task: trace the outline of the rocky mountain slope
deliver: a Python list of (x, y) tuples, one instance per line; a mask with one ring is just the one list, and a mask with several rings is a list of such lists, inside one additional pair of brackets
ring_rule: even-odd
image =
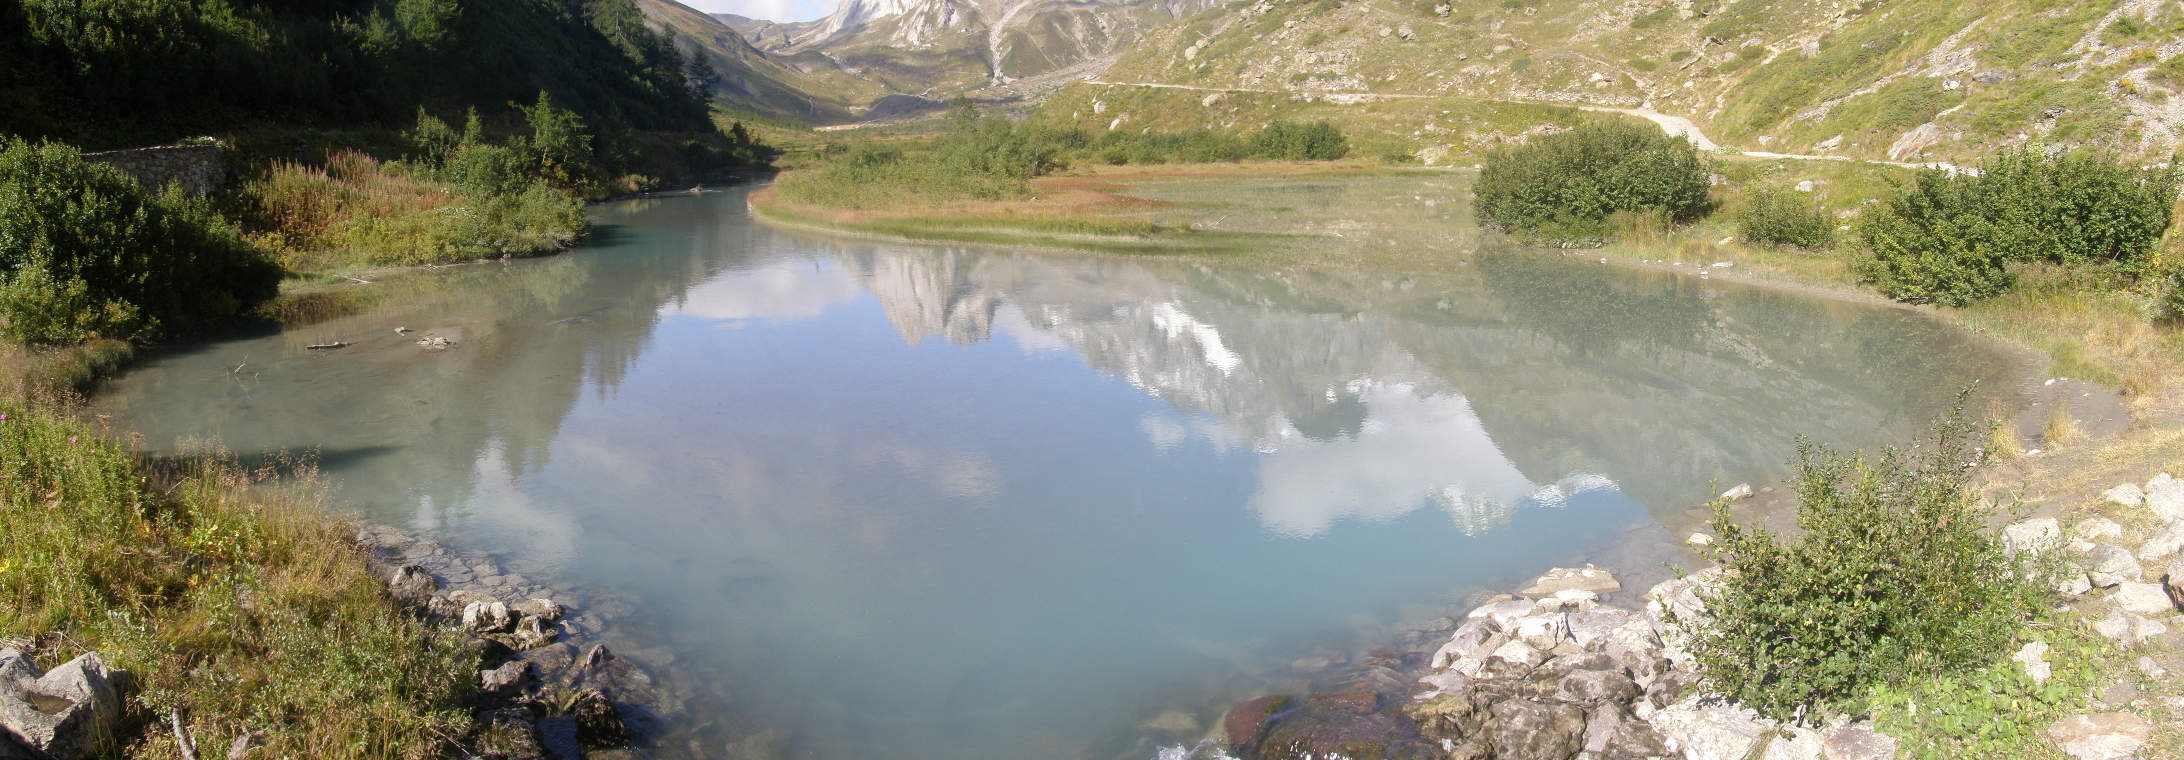
[(716, 77), (709, 87), (715, 101), (733, 110), (809, 123), (829, 123), (848, 120), (857, 109), (886, 93), (871, 84), (850, 76), (813, 76), (779, 62), (759, 51), (725, 21), (670, 0), (635, 0), (647, 19), (656, 28), (672, 30), (677, 46), (688, 59), (701, 57)]
[(1234, 127), (1279, 114), (1340, 106), (1359, 112), (1412, 114), (1363, 122), (1364, 127), (1415, 147), (1462, 151), (1522, 135), (1526, 118), (1486, 119), (1438, 100), (1647, 109), (1691, 118), (1715, 141), (1737, 149), (1915, 161), (1973, 157), (2003, 143), (2094, 146), (2152, 159), (2175, 151), (2184, 122), (2184, 5), (2146, 0), (2015, 0), (1981, 3), (1934, 0), (1360, 0), (1236, 0), (1146, 37), (1092, 83), (1071, 86), (1046, 106), (1049, 117), (1099, 130), (1135, 125)]
[(849, 76), (897, 93), (939, 99), (962, 95), (991, 99), (1035, 97), (1067, 83), (1095, 75), (1151, 31), (1209, 8), (1214, 0), (844, 0), (829, 17), (815, 22), (784, 23), (732, 18), (731, 24), (768, 55), (808, 77)]

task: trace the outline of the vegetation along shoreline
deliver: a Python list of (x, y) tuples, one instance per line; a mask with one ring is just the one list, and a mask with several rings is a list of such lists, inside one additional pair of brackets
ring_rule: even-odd
[[(89, 413), (82, 401), (144, 352), (354, 315), (439, 269), (561, 253), (593, 239), (588, 207), (715, 181), (771, 182), (748, 197), (753, 220), (799, 232), (1304, 271), (1328, 266), (1390, 275), (1455, 267), (1478, 246), (1910, 309), (2019, 349), (2038, 367), (2021, 410), (1970, 392), (1914, 441), (1858, 452), (1801, 442), (1783, 481), (1742, 484), (1655, 522), (1678, 535), (1677, 568), (1555, 566), (1523, 586), (1480, 595), (1292, 689), (1238, 702), (1161, 760), (1489, 760), (2029, 758), (2103, 760), (2184, 756), (2184, 233), (2180, 229), (2184, 9), (2158, 3), (1732, 2), (1201, 0), (1083, 4), (843, 0), (824, 20), (793, 22), (700, 12), (665, 0), (333, 0), (307, 3), (31, 0), (0, 5), (0, 638), (0, 758), (630, 758), (713, 752), (685, 734), (716, 720), (674, 653), (602, 644), (647, 611), (617, 589), (569, 585), (416, 532), (354, 521), (311, 459), (195, 443), (155, 457), (124, 421)], [(1460, 233), (1403, 238), (1408, 221), (1325, 218), (1306, 208), (1314, 181), (1387, 175), (1448, 178), (1446, 197), (1412, 199)], [(403, 333), (402, 351), (461, 351), (461, 338)], [(318, 357), (356, 348), (334, 340), (296, 349)], [(1210, 197), (1245, 186), (1275, 186), (1277, 196)]]

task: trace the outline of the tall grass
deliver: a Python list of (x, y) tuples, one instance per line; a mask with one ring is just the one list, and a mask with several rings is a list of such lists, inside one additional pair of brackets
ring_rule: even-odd
[(117, 756), (173, 757), (179, 754), (164, 731), (144, 730), (144, 739), (131, 741), (130, 731), (178, 714), (201, 746), (224, 746), (245, 733), (258, 733), (262, 757), (419, 758), (440, 756), (469, 723), (456, 701), (474, 681), (475, 659), (446, 633), (400, 612), (370, 572), (349, 525), (327, 517), (323, 485), (306, 466), (292, 480), (275, 481), (270, 470), (248, 471), (217, 451), (147, 465), (55, 402), (0, 401), (0, 572), (0, 632), (30, 637), (43, 667), (91, 650), (135, 675), (139, 686)]
[(334, 265), (410, 265), (549, 252), (572, 244), (585, 229), (581, 202), (536, 180), (497, 192), (466, 192), (456, 184), (433, 179), (398, 164), (385, 164), (355, 151), (342, 151), (321, 167), (281, 162), (244, 186), (245, 213), (259, 243), (277, 252), (290, 270), (309, 270)]

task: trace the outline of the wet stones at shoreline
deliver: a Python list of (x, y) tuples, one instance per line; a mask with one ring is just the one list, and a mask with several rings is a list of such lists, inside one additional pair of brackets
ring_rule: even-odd
[(691, 687), (671, 667), (674, 658), (663, 650), (634, 650), (625, 658), (598, 640), (612, 628), (637, 615), (637, 604), (614, 596), (592, 596), (571, 585), (542, 585), (485, 555), (458, 552), (392, 527), (370, 526), (360, 530), (359, 540), (372, 550), (374, 564), (393, 597), (434, 622), (460, 628), (483, 663), (473, 704), (478, 720), (478, 752), (503, 758), (613, 756), (612, 748), (636, 743), (666, 746), (685, 721), (686, 705), (695, 698)]
[(1841, 722), (1820, 728), (1785, 726), (1698, 693), (1695, 667), (1666, 618), (1702, 619), (1701, 589), (1720, 578), (1718, 569), (1663, 581), (1645, 593), (1643, 610), (1612, 607), (1605, 602), (1623, 588), (1607, 570), (1591, 566), (1554, 569), (1524, 587), (1522, 595), (1493, 597), (1464, 615), (1422, 665), (1426, 673), (1400, 695), (1357, 690), (1263, 697), (1237, 704), (1222, 721), (1224, 739), (1245, 760), (1298, 760), (1331, 756), (1481, 760), (1615, 760), (1680, 757), (1696, 760), (1737, 760), (1758, 754), (1850, 760), (1886, 760), (1895, 756), (1895, 742), (1866, 723)]

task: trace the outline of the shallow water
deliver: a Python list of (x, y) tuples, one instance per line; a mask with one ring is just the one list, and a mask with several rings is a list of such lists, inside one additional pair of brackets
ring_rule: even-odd
[[(2007, 399), (2023, 381), (2009, 356), (1917, 314), (1588, 264), (1540, 251), (1451, 251), (1437, 274), (1409, 275), (846, 242), (757, 226), (739, 190), (604, 205), (592, 245), (552, 259), (472, 266), (365, 286), (401, 290), (366, 313), (297, 330), (162, 353), (111, 384), (96, 405), (160, 453), (202, 433), (244, 456), (310, 450), (361, 515), (502, 557), (516, 570), (627, 595), (642, 607), (645, 633), (616, 631), (706, 686), (698, 744), (668, 754), (849, 758), (1149, 757), (1151, 746), (1198, 739), (1228, 700), (1298, 684), (1298, 658), (1352, 655), (1411, 623), (1555, 565), (1594, 559), (1642, 579), (1675, 549), (1663, 525), (1725, 484), (1777, 477), (1798, 433), (1856, 446), (1900, 439), (1975, 379)], [(1414, 198), (1382, 179), (1331, 180), (1326, 197)], [(455, 340), (445, 352), (414, 345), (425, 334)]]

